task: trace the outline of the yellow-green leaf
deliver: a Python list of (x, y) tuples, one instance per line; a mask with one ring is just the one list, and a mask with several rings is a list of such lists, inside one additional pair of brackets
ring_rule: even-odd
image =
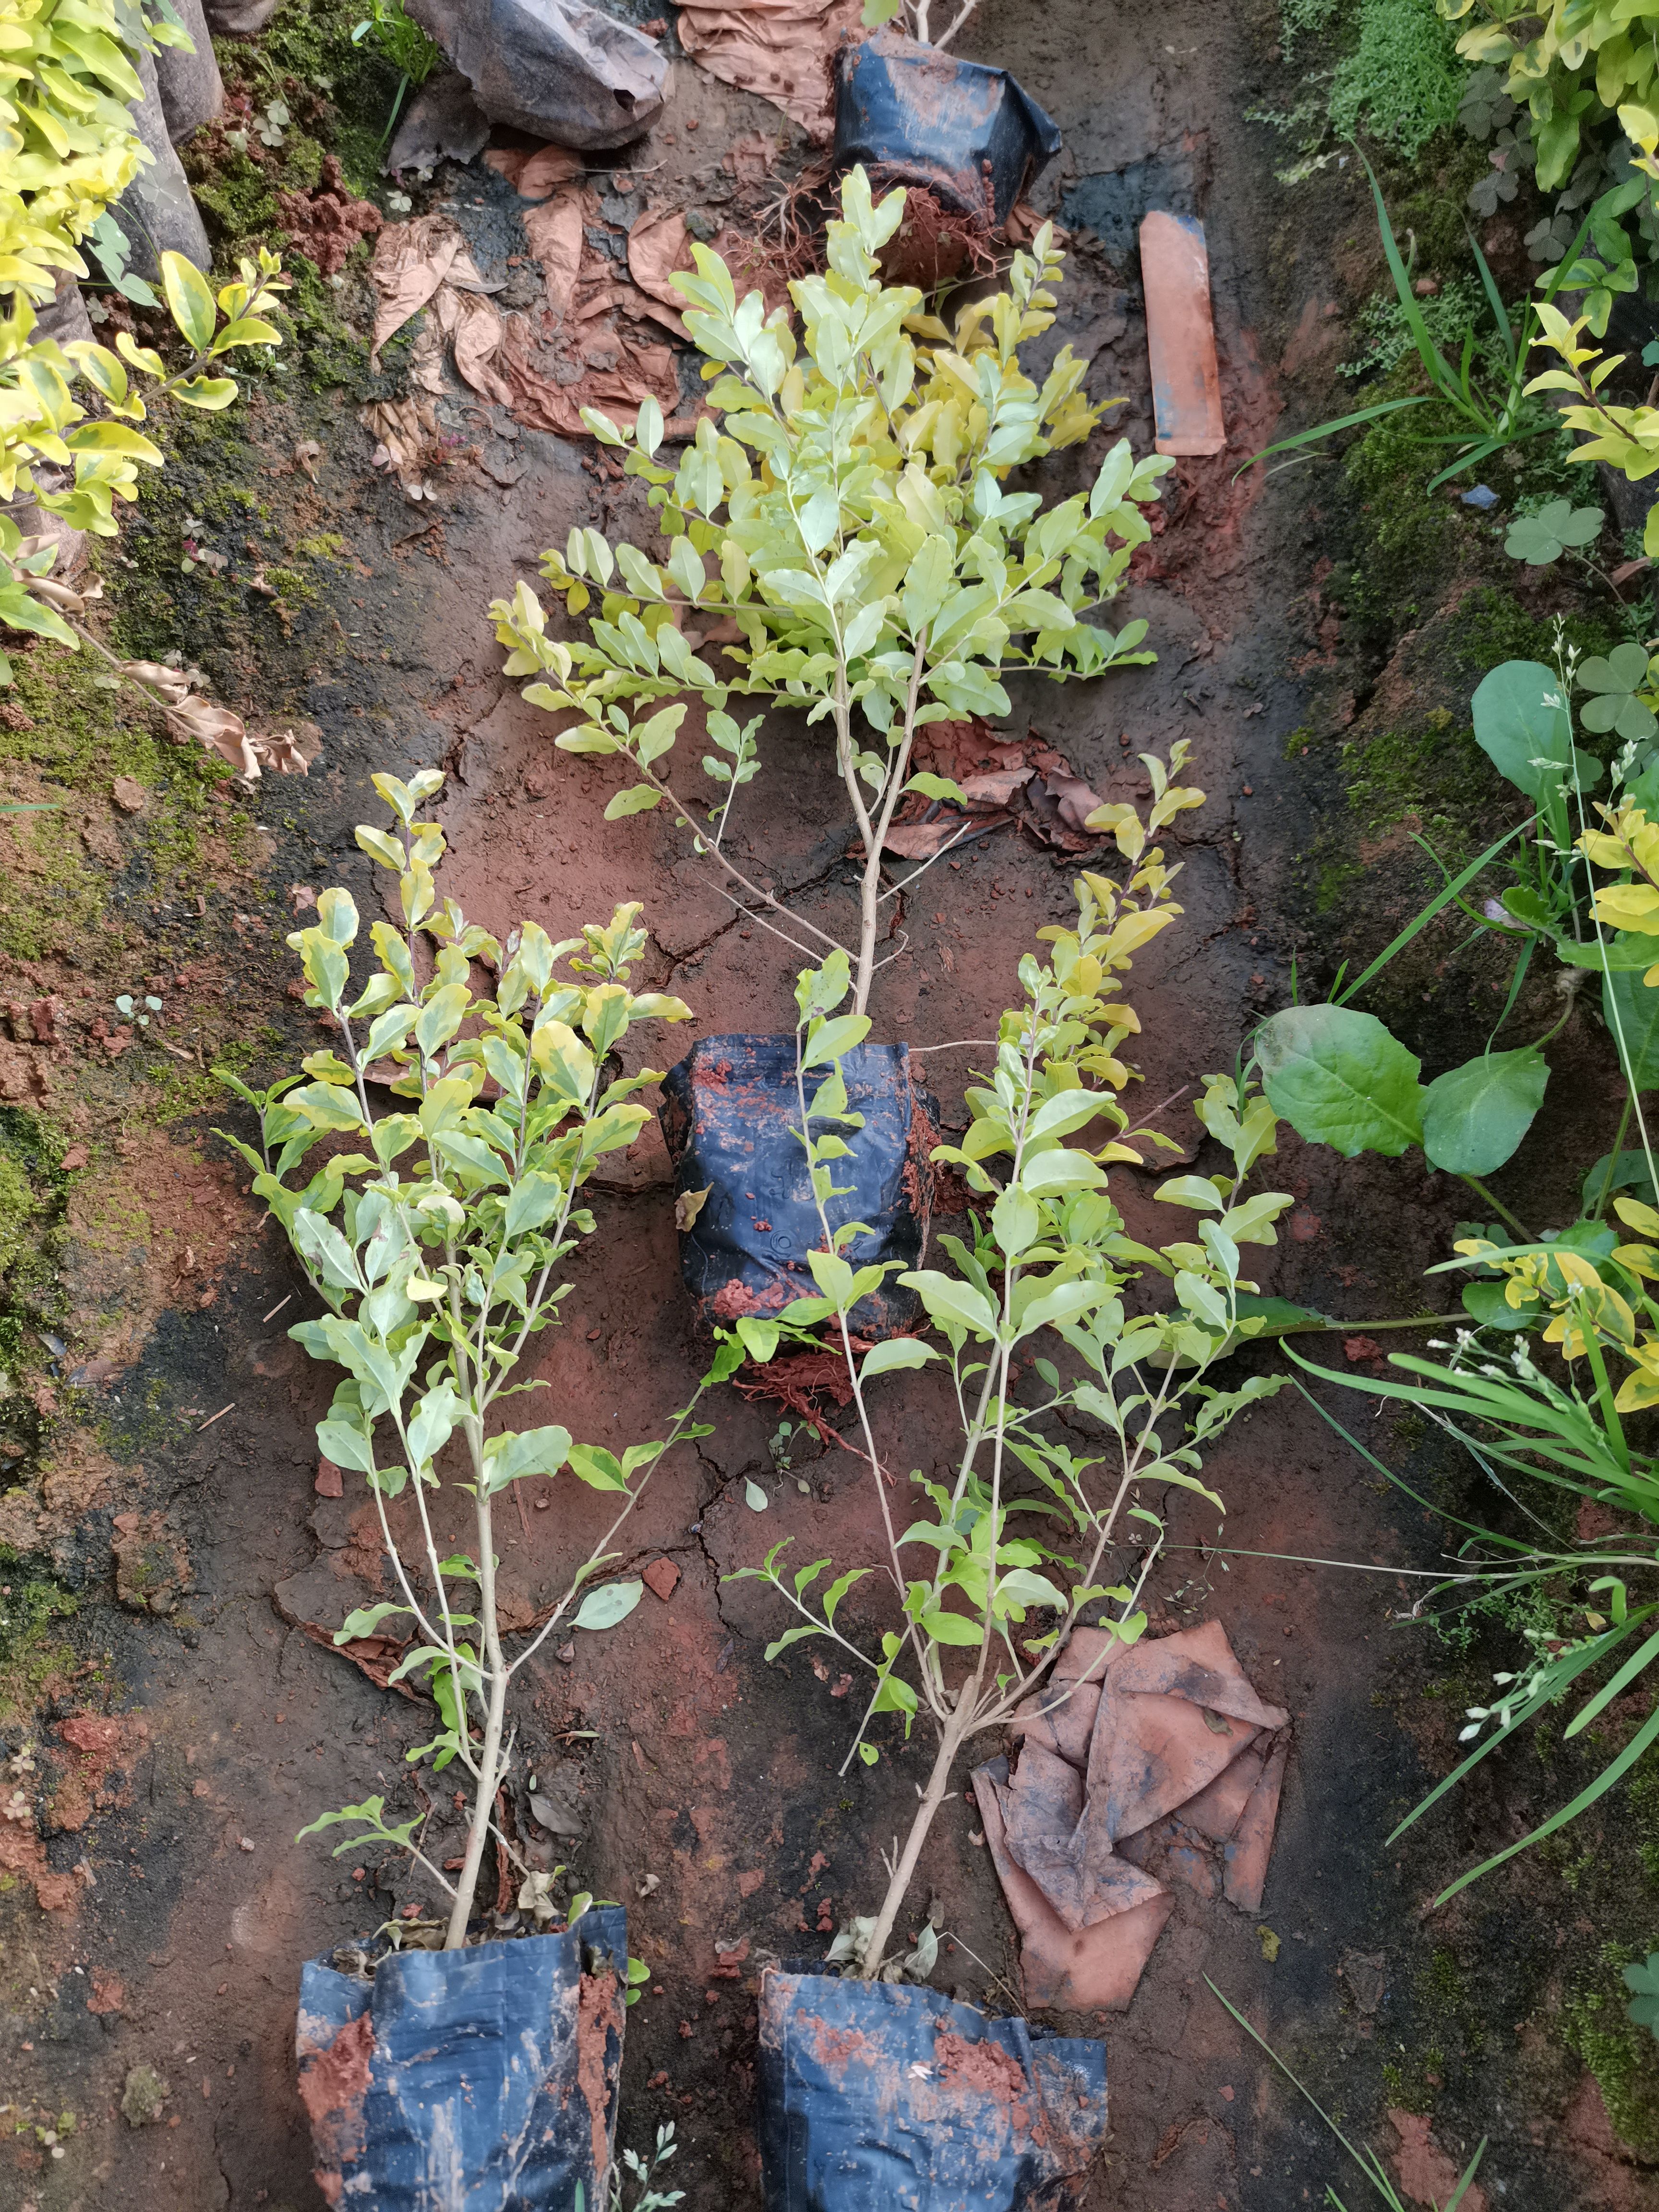
[(206, 351), (212, 343), (216, 316), (213, 294), (203, 276), (182, 254), (169, 251), (161, 254), (163, 284), (167, 307), (177, 328), (198, 353)]

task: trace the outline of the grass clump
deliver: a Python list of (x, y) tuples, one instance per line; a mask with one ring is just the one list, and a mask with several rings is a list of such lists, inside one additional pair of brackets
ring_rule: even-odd
[(1362, 128), (1404, 159), (1412, 160), (1437, 130), (1455, 122), (1469, 71), (1455, 53), (1455, 33), (1438, 15), (1433, 0), (1360, 0), (1358, 47), (1338, 64), (1331, 86), (1328, 108), (1332, 129), (1342, 138), (1353, 140)]

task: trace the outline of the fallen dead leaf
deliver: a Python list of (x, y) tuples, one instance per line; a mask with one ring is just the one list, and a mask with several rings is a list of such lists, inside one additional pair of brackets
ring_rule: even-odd
[(724, 0), (721, 5), (696, 4), (694, 0), (680, 9), (676, 27), (686, 51), (714, 77), (772, 100), (820, 143), (830, 138), (834, 120), (833, 57), (844, 33), (860, 34), (861, 0)]
[(257, 781), (265, 769), (282, 774), (306, 774), (320, 750), (321, 733), (313, 724), (301, 724), (271, 737), (249, 733), (243, 719), (230, 710), (192, 696), (165, 711), (168, 732), (181, 743), (193, 739), (229, 763), (246, 781)]
[(675, 1206), (675, 1223), (677, 1230), (683, 1233), (689, 1231), (697, 1219), (713, 1188), (712, 1183), (698, 1190), (684, 1192), (677, 1196)]
[(506, 317), (498, 362), (513, 391), (513, 412), (524, 427), (585, 439), (590, 435), (580, 413), (584, 405), (613, 415), (634, 415), (647, 397), (654, 397), (667, 418), (679, 401), (676, 356), (667, 344), (643, 343), (625, 337), (617, 337), (615, 363), (608, 368), (579, 367), (574, 378), (566, 381), (553, 374), (554, 360), (545, 358), (544, 348), (526, 316)]
[(455, 369), (470, 387), (496, 404), (510, 404), (511, 389), (489, 365), (500, 344), (502, 319), (487, 297), (459, 290), (447, 283), (440, 287), (429, 305), (428, 315), (411, 354), (410, 378), (437, 398), (446, 390), (441, 367), (447, 345), (453, 347)]
[(542, 266), (547, 303), (557, 317), (564, 318), (569, 311), (582, 258), (587, 194), (579, 188), (565, 188), (524, 216), (524, 227), (532, 252)]
[(293, 457), (295, 463), (314, 484), (318, 481), (316, 465), (322, 454), (322, 447), (316, 440), (302, 440), (295, 445)]
[(382, 229), (368, 272), (380, 297), (371, 340), (371, 363), (377, 363), (380, 348), (410, 318), (425, 307), (446, 281), (457, 289), (477, 293), (496, 288), (484, 285), (459, 229), (446, 215), (432, 214)]
[(902, 858), (919, 861), (936, 858), (957, 840), (988, 833), (1006, 825), (1014, 817), (1005, 811), (981, 817), (966, 816), (952, 809), (930, 822), (890, 826), (883, 840), (883, 849)]
[(528, 200), (544, 200), (556, 185), (582, 175), (584, 167), (583, 156), (569, 149), (549, 144), (532, 150), (501, 149), (489, 149), (483, 156), (486, 164), (512, 184), (520, 198)]
[(683, 212), (677, 209), (661, 209), (648, 211), (636, 221), (628, 236), (628, 264), (632, 278), (642, 292), (668, 310), (681, 335), (690, 337), (679, 313), (685, 302), (668, 281), (674, 272), (693, 270), (690, 234)]
[(161, 694), (165, 703), (170, 705), (182, 704), (188, 697), (195, 672), (185, 672), (165, 665), (145, 661), (127, 661), (120, 664), (121, 672)]
[(239, 775), (250, 781), (257, 780), (261, 773), (258, 759), (241, 718), (229, 709), (190, 696), (178, 705), (167, 708), (165, 717), (169, 733), (183, 743), (192, 739), (231, 763)]
[(394, 471), (407, 497), (416, 501), (431, 495), (422, 476), (422, 454), (437, 438), (436, 418), (432, 404), (407, 398), (397, 401), (371, 403), (359, 412), (358, 421), (376, 441), (370, 465)]

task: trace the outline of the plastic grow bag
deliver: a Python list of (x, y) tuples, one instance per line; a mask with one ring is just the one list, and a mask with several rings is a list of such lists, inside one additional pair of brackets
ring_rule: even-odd
[(580, 2182), (591, 2212), (605, 2204), (623, 2033), (626, 1945), (625, 1911), (618, 1907), (591, 1909), (573, 1930), (444, 1952), (388, 1953), (368, 1981), (337, 1972), (325, 1956), (303, 1966), (296, 2036), (301, 2094), (310, 2119), (319, 2188), (330, 2205), (362, 2206), (364, 2212), (570, 2212)]
[[(743, 1316), (773, 1316), (794, 1298), (817, 1294), (806, 1255), (823, 1241), (799, 1129), (793, 1036), (729, 1035), (701, 1039), (665, 1079), (661, 1122), (681, 1196), (708, 1191), (681, 1243), (682, 1274), (706, 1325), (729, 1325)], [(869, 1224), (845, 1251), (854, 1267), (885, 1261), (918, 1267), (926, 1246), (933, 1186), (929, 1154), (937, 1141), (938, 1105), (913, 1074), (907, 1046), (863, 1043), (841, 1060), (850, 1110), (865, 1117), (862, 1129), (845, 1132), (851, 1153), (836, 1164), (836, 1182), (848, 1192), (834, 1201), (833, 1218)], [(900, 1334), (914, 1326), (921, 1310), (917, 1295), (890, 1279), (851, 1310), (854, 1331), (867, 1340)], [(807, 1078), (808, 1102), (826, 1071), (815, 1070)]]
[(627, 144), (642, 136), (662, 109), (668, 64), (656, 44), (629, 24), (584, 0), (410, 0), (410, 13), (471, 85), (485, 117), (567, 148), (591, 151)]
[(838, 168), (862, 165), (876, 180), (921, 185), (988, 229), (1000, 226), (1062, 143), (1058, 127), (1007, 72), (966, 62), (885, 30), (839, 52), (834, 157)]
[(1107, 2128), (1106, 2048), (1098, 2040), (1034, 2037), (1023, 2019), (994, 2019), (926, 1988), (775, 1971), (763, 1978), (760, 2012), (760, 2136), (766, 2212), (1060, 2212), (1074, 2205)]

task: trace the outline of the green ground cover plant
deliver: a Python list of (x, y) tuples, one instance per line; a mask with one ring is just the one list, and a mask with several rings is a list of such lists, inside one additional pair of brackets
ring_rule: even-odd
[[(1601, 976), (1601, 1012), (1617, 1049), (1626, 1095), (1613, 1149), (1585, 1175), (1580, 1218), (1534, 1235), (1480, 1182), (1513, 1156), (1544, 1098), (1547, 1036), (1505, 1052), (1492, 1048), (1423, 1087), (1417, 1058), (1380, 1024), (1346, 1003), (1438, 910), (1462, 896), (1502, 848), (1496, 846), (1444, 890), (1345, 992), (1273, 1016), (1256, 1033), (1254, 1059), (1269, 1104), (1310, 1141), (1394, 1156), (1420, 1144), (1430, 1164), (1462, 1176), (1511, 1233), (1468, 1227), (1440, 1272), (1460, 1276), (1468, 1326), (1437, 1346), (1442, 1360), (1395, 1355), (1392, 1378), (1337, 1376), (1288, 1353), (1310, 1376), (1430, 1415), (1521, 1513), (1522, 1526), (1504, 1531), (1462, 1517), (1457, 1563), (1416, 1609), (1431, 1613), (1500, 1601), (1520, 1626), (1523, 1663), (1498, 1676), (1495, 1702), (1470, 1709), (1463, 1736), (1476, 1747), (1401, 1824), (1401, 1835), (1499, 1746), (1571, 1698), (1566, 1741), (1598, 1726), (1617, 1698), (1638, 1692), (1646, 1711), (1588, 1784), (1528, 1834), (1461, 1875), (1437, 1902), (1571, 1824), (1636, 1767), (1659, 1735), (1653, 1668), (1659, 1656), (1659, 1469), (1640, 1419), (1659, 1403), (1659, 1180), (1643, 1099), (1659, 1086), (1659, 779), (1648, 749), (1659, 732), (1646, 647), (1630, 644), (1586, 659), (1560, 643), (1556, 664), (1505, 662), (1485, 677), (1474, 699), (1475, 737), (1504, 777), (1532, 800), (1534, 863), (1472, 918), (1522, 939), (1502, 1028), (1535, 950)], [(1550, 1495), (1613, 1513), (1616, 1532), (1604, 1539), (1564, 1539), (1546, 1516)], [(1601, 827), (1590, 827), (1591, 799), (1604, 769), (1575, 743), (1577, 729), (1619, 742)], [(1359, 1455), (1423, 1504), (1418, 1490), (1325, 1412)]]

